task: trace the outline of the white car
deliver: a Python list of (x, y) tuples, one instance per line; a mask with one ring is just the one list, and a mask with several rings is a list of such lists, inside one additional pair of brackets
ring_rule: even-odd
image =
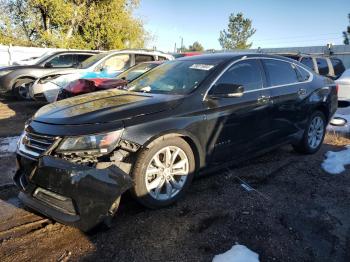
[(350, 69), (347, 69), (341, 76), (341, 77), (336, 80), (335, 81), (338, 86), (338, 100), (350, 100)]
[(59, 72), (59, 75), (55, 74), (48, 74), (36, 80), (34, 84), (30, 87), (29, 92), (30, 97), (35, 100), (50, 102), (56, 101), (58, 95), (61, 89), (63, 88), (71, 82), (78, 79), (85, 78), (113, 78), (130, 67), (143, 62), (169, 60), (174, 60), (173, 56), (159, 51), (137, 50), (130, 49), (128, 50), (112, 51), (98, 54), (91, 57), (81, 63), (78, 68), (65, 70)]
[(334, 116), (331, 120), (327, 128), (327, 131), (332, 134), (337, 134), (341, 136), (348, 137), (350, 137), (350, 106), (346, 107), (342, 107), (338, 108), (338, 109)]

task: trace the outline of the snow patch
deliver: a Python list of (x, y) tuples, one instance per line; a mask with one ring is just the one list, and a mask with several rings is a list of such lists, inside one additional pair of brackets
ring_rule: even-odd
[(17, 142), (19, 138), (18, 136), (13, 136), (15, 137), (10, 137), (0, 138), (0, 156), (7, 156), (12, 154), (16, 152), (17, 144)]
[(224, 253), (219, 255), (217, 255), (213, 258), (213, 262), (259, 262), (259, 255), (256, 253), (247, 248), (247, 247), (243, 245), (235, 244), (231, 249)]
[(345, 150), (339, 151), (337, 152), (329, 151), (325, 154), (326, 158), (322, 164), (322, 168), (327, 172), (331, 174), (339, 174), (344, 171), (345, 171), (345, 165), (349, 165), (350, 163), (350, 145), (347, 145)]

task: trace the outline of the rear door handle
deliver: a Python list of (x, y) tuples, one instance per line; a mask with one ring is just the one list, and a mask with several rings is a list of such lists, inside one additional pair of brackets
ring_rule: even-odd
[(298, 95), (302, 96), (307, 94), (307, 91), (304, 89), (299, 89), (298, 91)]
[(260, 96), (257, 100), (259, 104), (265, 104), (269, 103), (269, 102), (271, 98), (270, 96)]

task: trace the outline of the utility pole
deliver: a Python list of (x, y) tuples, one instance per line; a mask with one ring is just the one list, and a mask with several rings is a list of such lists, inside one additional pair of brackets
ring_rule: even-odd
[(180, 52), (181, 54), (183, 51), (183, 38), (184, 37), (180, 36), (181, 41)]
[(174, 49), (174, 53), (177, 53), (177, 46), (175, 41)]

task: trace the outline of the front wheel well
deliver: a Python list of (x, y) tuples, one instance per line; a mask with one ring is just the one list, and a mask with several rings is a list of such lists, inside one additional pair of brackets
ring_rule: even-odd
[(151, 140), (150, 142), (145, 145), (144, 144), (144, 148), (148, 148), (152, 146), (152, 144), (159, 140), (164, 140), (173, 137), (178, 137), (182, 139), (190, 146), (194, 156), (195, 160), (195, 170), (198, 170), (201, 164), (200, 152), (194, 140), (190, 137), (186, 135), (178, 133), (171, 133), (163, 135)]
[(12, 84), (12, 88), (14, 88), (16, 84), (19, 80), (23, 80), (27, 79), (30, 80), (34, 80), (37, 78), (30, 76), (22, 76), (20, 77), (19, 77), (14, 80), (13, 80)]
[(327, 123), (330, 119), (329, 120), (330, 114), (329, 109), (324, 105), (320, 105), (316, 107), (314, 111), (319, 111), (321, 112), (325, 115), (326, 119)]

